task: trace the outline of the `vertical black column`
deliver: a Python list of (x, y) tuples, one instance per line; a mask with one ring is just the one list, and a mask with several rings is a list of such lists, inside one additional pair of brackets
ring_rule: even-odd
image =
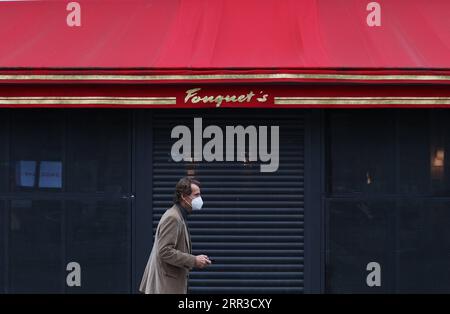
[(323, 196), (325, 192), (325, 131), (324, 114), (323, 110), (317, 110), (313, 109), (306, 115), (305, 126), (305, 217), (305, 272), (305, 293), (323, 293), (325, 284), (325, 244), (324, 211)]

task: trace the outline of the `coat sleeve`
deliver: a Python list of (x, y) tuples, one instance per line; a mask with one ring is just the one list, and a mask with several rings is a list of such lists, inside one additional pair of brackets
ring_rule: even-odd
[(183, 224), (179, 223), (175, 217), (167, 217), (161, 224), (159, 228), (158, 254), (163, 261), (174, 266), (190, 269), (194, 268), (195, 264), (195, 256), (187, 253), (182, 252), (179, 250), (175, 249), (176, 242), (182, 225)]

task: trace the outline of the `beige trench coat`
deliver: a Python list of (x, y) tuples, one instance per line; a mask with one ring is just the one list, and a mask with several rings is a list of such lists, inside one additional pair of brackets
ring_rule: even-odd
[(146, 294), (160, 294), (164, 293), (175, 294), (183, 294), (187, 293), (187, 289), (189, 272), (195, 265), (195, 257), (191, 253), (191, 242), (189, 233), (180, 210), (176, 204), (164, 213), (160, 220), (156, 231), (154, 244), (147, 264), (144, 272), (139, 291)]

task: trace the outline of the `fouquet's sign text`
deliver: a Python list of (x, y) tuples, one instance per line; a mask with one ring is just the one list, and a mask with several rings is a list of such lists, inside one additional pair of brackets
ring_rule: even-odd
[(262, 91), (259, 91), (258, 95), (251, 91), (247, 93), (242, 94), (222, 95), (205, 95), (201, 94), (201, 88), (194, 88), (186, 91), (186, 94), (184, 99), (184, 103), (189, 103), (193, 104), (202, 103), (215, 103), (216, 107), (220, 107), (224, 103), (249, 103), (255, 100), (260, 103), (266, 102), (268, 98), (268, 94), (266, 94)]

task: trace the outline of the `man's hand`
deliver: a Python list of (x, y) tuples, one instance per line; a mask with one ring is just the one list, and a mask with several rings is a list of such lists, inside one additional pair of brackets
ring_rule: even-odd
[(203, 255), (197, 255), (199, 256), (195, 256), (195, 267), (200, 268), (204, 268), (211, 264), (211, 262), (208, 257), (209, 256)]

